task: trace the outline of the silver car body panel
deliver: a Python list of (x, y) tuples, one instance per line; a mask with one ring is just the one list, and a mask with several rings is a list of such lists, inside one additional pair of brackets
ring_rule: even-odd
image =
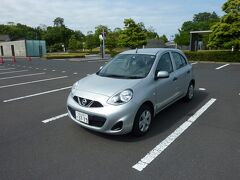
[[(150, 102), (153, 106), (155, 115), (160, 111), (186, 95), (190, 82), (194, 79), (192, 69), (192, 65), (188, 63), (186, 66), (177, 70), (171, 54), (171, 58), (174, 71), (170, 73), (168, 78), (156, 80), (155, 81), (156, 67), (161, 56), (167, 52), (178, 52), (187, 59), (183, 53), (179, 50), (171, 49), (143, 49), (126, 51), (120, 54), (144, 54), (155, 55), (156, 58), (149, 73), (145, 78), (139, 79), (123, 79), (104, 77), (94, 74), (86, 77), (78, 81), (78, 87), (72, 91), (67, 100), (67, 106), (77, 111), (87, 114), (106, 118), (104, 125), (100, 127), (91, 126), (76, 120), (68, 109), (69, 116), (77, 123), (84, 127), (95, 131), (112, 134), (124, 134), (130, 132), (132, 128), (136, 114), (141, 105), (146, 102)], [(128, 103), (120, 105), (112, 105), (107, 102), (109, 98), (126, 89), (133, 89), (133, 98)], [(73, 99), (73, 95), (100, 102), (104, 106), (95, 108), (81, 106)], [(119, 121), (123, 122), (123, 126), (121, 130), (111, 130), (114, 125)]]

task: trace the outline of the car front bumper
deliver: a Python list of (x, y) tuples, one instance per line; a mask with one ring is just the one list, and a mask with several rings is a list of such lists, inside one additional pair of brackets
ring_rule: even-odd
[[(119, 105), (111, 105), (106, 103), (109, 98), (109, 97), (101, 95), (98, 95), (87, 92), (79, 92), (72, 94), (72, 91), (68, 97), (67, 102), (68, 116), (75, 122), (84, 127), (88, 129), (103, 133), (119, 135), (121, 134), (125, 134), (131, 132), (133, 125), (136, 113), (137, 113), (138, 107), (132, 100), (129, 102), (125, 104)], [(96, 101), (100, 102), (104, 106), (102, 107), (93, 108), (91, 107), (86, 107), (81, 105), (73, 99), (74, 94), (75, 95)], [(76, 111), (87, 114), (89, 119), (89, 124), (84, 123), (76, 119)], [(114, 129), (114, 125), (115, 127), (119, 124), (122, 124), (120, 128)]]

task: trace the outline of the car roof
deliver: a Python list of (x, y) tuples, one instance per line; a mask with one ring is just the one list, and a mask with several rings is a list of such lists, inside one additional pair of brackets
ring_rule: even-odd
[(179, 52), (179, 50), (178, 49), (168, 48), (143, 48), (145, 49), (140, 49), (128, 50), (121, 53), (119, 54), (143, 54), (156, 55), (156, 54), (171, 50), (171, 51), (175, 51)]

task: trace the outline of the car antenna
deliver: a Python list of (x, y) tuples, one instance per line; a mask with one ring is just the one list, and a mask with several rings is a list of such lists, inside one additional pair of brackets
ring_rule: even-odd
[(136, 53), (138, 53), (138, 48), (136, 48)]

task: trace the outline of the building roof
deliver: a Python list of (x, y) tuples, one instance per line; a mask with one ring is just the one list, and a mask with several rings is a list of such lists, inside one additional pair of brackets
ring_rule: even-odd
[(204, 30), (202, 31), (190, 31), (190, 34), (198, 34), (211, 33), (213, 31), (211, 30)]
[(4, 34), (0, 34), (0, 41), (4, 42), (9, 41), (10, 41), (10, 39), (9, 35)]

